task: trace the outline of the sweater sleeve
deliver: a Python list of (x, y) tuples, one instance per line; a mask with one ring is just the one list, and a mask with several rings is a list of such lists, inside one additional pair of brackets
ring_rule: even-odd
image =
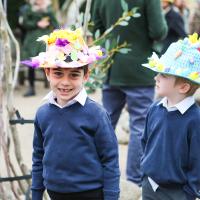
[(42, 133), (40, 129), (36, 117), (34, 124), (34, 131), (33, 146), (32, 165), (32, 188), (31, 186), (32, 192), (32, 200), (42, 200), (43, 193), (45, 189), (44, 185), (43, 184), (43, 178), (42, 174), (43, 172), (43, 168), (42, 161), (44, 153), (43, 146), (43, 138)]
[(160, 1), (161, 0), (154, 0), (148, 1), (150, 0), (145, 0), (146, 4), (146, 12), (145, 12), (147, 17), (148, 23), (149, 37), (154, 40), (160, 40), (165, 38), (168, 30), (166, 21), (162, 12)]
[(194, 200), (196, 196), (197, 197), (200, 198), (200, 157), (198, 151), (199, 153), (200, 135), (200, 131), (199, 133), (200, 127), (200, 126), (199, 122), (196, 122), (196, 127), (194, 122), (191, 129), (192, 129), (190, 133), (191, 135), (189, 141), (189, 163), (187, 177), (187, 185), (184, 186), (184, 189), (187, 194), (188, 198), (188, 200)]
[(119, 170), (118, 151), (118, 145), (116, 136), (111, 124), (109, 116), (104, 112), (102, 112), (99, 119), (99, 123), (95, 137), (95, 142), (98, 154), (100, 158), (102, 164), (104, 177), (103, 183), (104, 199), (105, 200), (118, 200), (119, 196), (119, 180), (120, 174)]

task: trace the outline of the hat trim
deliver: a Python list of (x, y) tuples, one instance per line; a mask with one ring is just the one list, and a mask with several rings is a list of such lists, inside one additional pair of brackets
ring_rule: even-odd
[[(160, 73), (168, 75), (176, 76), (182, 78), (184, 78), (196, 84), (200, 85), (200, 76), (195, 80), (190, 78), (186, 76), (184, 76), (180, 74), (175, 74), (168, 72), (156, 69), (156, 65), (155, 67), (153, 67), (148, 64), (142, 64), (142, 66), (146, 67), (146, 68), (158, 73)], [(192, 74), (191, 72), (189, 75), (188, 73), (188, 76)], [(195, 73), (200, 73), (198, 72), (192, 72)]]

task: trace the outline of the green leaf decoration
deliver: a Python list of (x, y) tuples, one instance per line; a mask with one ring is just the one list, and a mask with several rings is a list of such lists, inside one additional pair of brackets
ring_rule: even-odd
[[(114, 62), (113, 58), (117, 52), (118, 53), (126, 54), (131, 51), (131, 45), (130, 45), (126, 42), (124, 42), (120, 41), (120, 36), (118, 35), (117, 37), (113, 37), (112, 32), (116, 27), (122, 26), (126, 26), (129, 24), (130, 20), (134, 20), (132, 17), (136, 18), (141, 16), (138, 11), (139, 11), (139, 7), (130, 8), (130, 10), (129, 10), (127, 2), (126, 1), (128, 0), (120, 0), (121, 2), (122, 12), (122, 16), (112, 25), (101, 35), (100, 30), (95, 30), (97, 31), (93, 34), (95, 39), (94, 44), (97, 45), (104, 46), (107, 52), (107, 58), (100, 60), (92, 67), (89, 80), (88, 81), (85, 85), (86, 89), (89, 93), (93, 93), (97, 89), (102, 88), (103, 84), (107, 78), (107, 72)], [(76, 55), (71, 55), (74, 60), (77, 56), (76, 53), (72, 53)], [(94, 22), (93, 25), (94, 27)]]
[(113, 26), (111, 26), (111, 27), (107, 29), (104, 33), (104, 34), (108, 34), (109, 33), (113, 30)]
[(118, 35), (117, 39), (117, 43), (119, 43), (120, 39), (120, 35)]
[(131, 9), (131, 11), (133, 14), (137, 12), (139, 8), (137, 7), (135, 7)]
[(128, 48), (123, 48), (119, 50), (120, 53), (125, 54), (126, 54), (130, 51), (132, 50)]
[(95, 33), (95, 39), (99, 38), (100, 36), (100, 30), (98, 29)]
[(71, 25), (70, 28), (73, 32), (74, 31), (76, 30), (76, 26), (75, 25)]
[(136, 13), (135, 14), (134, 13), (132, 17), (134, 18), (138, 18), (142, 16), (141, 15), (140, 13)]
[(77, 50), (81, 49), (81, 46), (79, 42), (76, 42), (74, 46), (76, 50), (77, 48)]
[(127, 21), (123, 21), (118, 24), (122, 26), (127, 26), (128, 24), (128, 22)]
[(107, 39), (105, 43), (105, 46), (106, 50), (109, 50), (110, 46), (110, 40)]
[(77, 61), (78, 59), (78, 55), (76, 50), (73, 50), (71, 53), (71, 58), (73, 61)]
[(129, 16), (124, 19), (127, 21), (128, 21), (132, 18)]
[(121, 0), (121, 5), (123, 10), (127, 12), (128, 10), (128, 4), (124, 1), (126, 0)]

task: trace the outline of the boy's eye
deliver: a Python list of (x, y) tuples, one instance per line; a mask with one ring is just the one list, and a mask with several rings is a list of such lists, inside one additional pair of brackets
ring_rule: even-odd
[(57, 71), (55, 71), (53, 74), (57, 76), (60, 76), (64, 73)]
[(75, 78), (80, 76), (80, 74), (78, 73), (73, 73), (72, 72), (71, 77)]

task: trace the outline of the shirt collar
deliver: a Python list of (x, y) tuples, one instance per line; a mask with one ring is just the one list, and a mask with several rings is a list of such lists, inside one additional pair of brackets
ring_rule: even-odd
[(157, 105), (163, 104), (162, 105), (169, 111), (180, 110), (178, 111), (182, 114), (184, 114), (195, 102), (194, 97), (192, 96), (188, 96), (190, 97), (187, 97), (175, 105), (170, 107), (169, 107), (167, 102), (167, 98), (165, 96)]
[(60, 108), (68, 107), (69, 106), (77, 102), (78, 102), (83, 106), (84, 106), (87, 98), (87, 94), (85, 88), (81, 88), (83, 89), (78, 93), (78, 95), (73, 98), (75, 99), (73, 99), (68, 102), (67, 103), (66, 105), (62, 106), (61, 106), (57, 103), (55, 99), (56, 99), (55, 94), (54, 95), (53, 91), (50, 91), (43, 99), (43, 100), (47, 100), (50, 104), (53, 104)]

